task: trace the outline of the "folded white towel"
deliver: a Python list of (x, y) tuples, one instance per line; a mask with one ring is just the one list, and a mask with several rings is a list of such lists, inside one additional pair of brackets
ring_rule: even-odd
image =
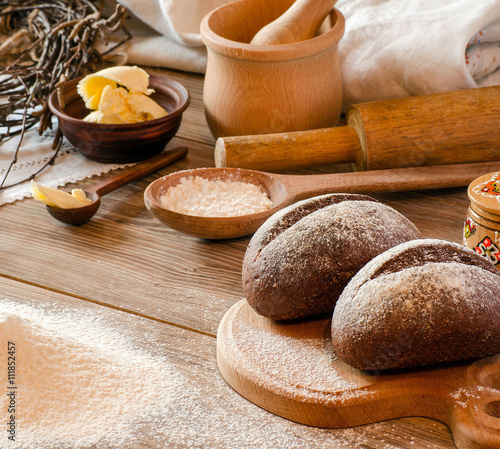
[[(500, 46), (500, 1), (493, 0), (405, 0), (338, 0), (336, 6), (346, 17), (346, 30), (339, 47), (344, 86), (345, 106), (359, 102), (412, 95), (418, 95), (500, 83), (499, 60)], [(154, 30), (155, 35), (136, 37), (128, 45), (129, 62), (174, 68), (188, 71), (203, 72), (206, 64), (206, 53), (199, 34), (199, 25), (203, 16), (216, 7), (231, 0), (118, 0)]]
[[(126, 23), (134, 38), (121, 47), (119, 51), (124, 51), (128, 56), (128, 61), (134, 64), (164, 67), (198, 73), (204, 73), (206, 66), (206, 51), (199, 32), (200, 23), (203, 17), (216, 7), (228, 3), (233, 0), (119, 0), (133, 15), (133, 20)], [(116, 0), (106, 0), (106, 9), (112, 10), (116, 4)], [(149, 34), (147, 30), (143, 24), (149, 26)]]
[[(494, 46), (500, 44), (498, 29), (500, 25), (500, 2), (496, 0), (409, 0), (402, 2), (398, 0), (339, 0), (336, 6), (346, 17), (346, 31), (340, 45), (340, 56), (344, 85), (345, 105), (365, 101), (470, 88), (491, 83), (498, 79), (492, 53), (481, 50), (485, 40), (479, 45), (474, 43), (479, 33), (488, 34)], [(469, 62), (473, 51), (482, 52), (484, 56), (482, 66), (490, 68), (480, 76), (476, 68), (466, 63), (466, 51)]]

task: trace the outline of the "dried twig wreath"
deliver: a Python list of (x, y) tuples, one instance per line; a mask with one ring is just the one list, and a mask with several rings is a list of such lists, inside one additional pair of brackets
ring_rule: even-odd
[[(51, 113), (47, 104), (48, 97), (62, 82), (87, 73), (103, 65), (105, 56), (128, 39), (130, 35), (124, 26), (127, 10), (121, 5), (117, 5), (113, 14), (106, 18), (102, 18), (102, 13), (95, 0), (4, 0), (0, 0), (0, 36), (4, 37), (0, 47), (0, 144), (13, 136), (20, 136), (9, 166), (0, 182), (0, 190), (14, 185), (5, 185), (8, 175), (18, 158), (24, 135), (27, 130), (37, 126), (40, 134), (51, 127)], [(104, 54), (97, 51), (96, 44), (100, 40), (107, 44), (109, 35), (121, 29), (125, 32), (125, 37), (112, 46)], [(54, 162), (61, 146), (62, 136), (58, 129), (53, 145), (54, 153), (48, 162), (34, 174), (17, 184), (33, 178), (46, 167)]]

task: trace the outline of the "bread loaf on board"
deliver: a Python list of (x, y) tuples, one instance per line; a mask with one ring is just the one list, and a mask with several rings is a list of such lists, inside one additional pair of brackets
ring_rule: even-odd
[(432, 365), (445, 362), (470, 360), (500, 353), (500, 273), (489, 261), (467, 248), (457, 244), (438, 240), (425, 239), (403, 243), (376, 257), (360, 270), (347, 286), (337, 302), (332, 321), (332, 342), (337, 355), (348, 364), (356, 368), (366, 370), (383, 370)]
[(287, 320), (306, 317), (332, 311), (340, 294), (351, 278), (372, 258), (397, 244), (422, 237), (420, 233), (412, 223), (397, 211), (367, 196), (351, 194), (329, 194), (302, 201), (277, 212), (260, 227), (249, 242), (243, 263), (242, 274), (243, 289), (248, 303), (257, 313), (275, 320)]

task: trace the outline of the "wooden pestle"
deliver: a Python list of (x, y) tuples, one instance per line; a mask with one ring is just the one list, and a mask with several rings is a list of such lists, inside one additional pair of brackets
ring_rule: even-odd
[(292, 168), (331, 164), (354, 163), (356, 170), (373, 170), (405, 167), (495, 161), (500, 160), (500, 86), (495, 86), (366, 103), (351, 106), (346, 115), (346, 126), (295, 132), (246, 136), (224, 137), (217, 139), (215, 150), (215, 166), (220, 167), (236, 167), (260, 170), (277, 171)]
[(285, 13), (272, 22), (262, 28), (253, 38), (250, 43), (253, 45), (277, 45), (303, 41), (312, 38), (317, 34), (318, 30), (328, 14), (332, 10), (336, 0), (296, 0)]

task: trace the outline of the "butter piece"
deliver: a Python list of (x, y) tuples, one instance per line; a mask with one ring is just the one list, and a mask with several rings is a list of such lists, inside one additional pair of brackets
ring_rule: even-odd
[(140, 114), (145, 117), (145, 120), (150, 120), (163, 117), (168, 113), (159, 105), (153, 100), (149, 97), (141, 94), (131, 93), (128, 97), (128, 102), (129, 106), (136, 114)]
[(42, 186), (31, 179), (30, 188), (33, 198), (40, 202), (49, 206), (63, 208), (72, 208), (81, 207), (91, 202), (91, 200), (86, 197), (85, 192), (81, 189), (73, 189), (71, 194), (58, 189)]
[(77, 92), (82, 98), (85, 102), (86, 109), (94, 110), (98, 109), (102, 94), (103, 90), (108, 86), (115, 88), (118, 86), (117, 83), (102, 77), (96, 77), (91, 75), (82, 79), (77, 86)]
[(100, 94), (106, 85), (110, 85), (115, 88), (118, 84), (125, 87), (129, 92), (141, 93), (149, 95), (155, 91), (148, 89), (149, 83), (149, 76), (147, 72), (136, 66), (117, 66), (108, 68), (86, 76), (77, 84), (77, 91), (86, 103), (90, 101), (92, 107), (86, 106), (90, 109), (95, 110), (100, 101)]
[(149, 75), (142, 69), (136, 66), (119, 66), (109, 68), (87, 76), (80, 81), (77, 86), (77, 91), (85, 102), (87, 108), (94, 111), (85, 117), (83, 121), (107, 124), (136, 123), (163, 117), (168, 114), (164, 109), (148, 96), (154, 91), (148, 88), (149, 82)]

